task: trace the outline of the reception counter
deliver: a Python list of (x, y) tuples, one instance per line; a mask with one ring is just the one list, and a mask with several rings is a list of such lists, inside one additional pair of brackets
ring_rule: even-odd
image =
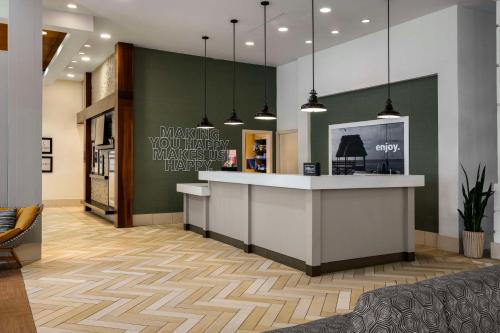
[(404, 260), (413, 260), (415, 248), (414, 223), (414, 188), (424, 186), (424, 176), (391, 176), (377, 175), (355, 176), (327, 176), (313, 177), (296, 175), (260, 174), (216, 171), (201, 171), (198, 178), (209, 183), (191, 184), (177, 184), (177, 191), (184, 194), (184, 228), (240, 248), (247, 252), (252, 252), (305, 272), (312, 277), (324, 273)]

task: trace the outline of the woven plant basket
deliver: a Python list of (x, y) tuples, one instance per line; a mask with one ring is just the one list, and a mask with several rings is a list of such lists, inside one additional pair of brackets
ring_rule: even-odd
[(471, 258), (478, 259), (483, 257), (484, 243), (484, 232), (475, 232), (463, 231), (463, 238), (464, 256)]

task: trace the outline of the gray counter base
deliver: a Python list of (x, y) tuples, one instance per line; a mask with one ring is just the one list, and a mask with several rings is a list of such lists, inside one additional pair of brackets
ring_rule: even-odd
[(415, 246), (414, 223), (414, 188), (384, 188), (312, 190), (217, 182), (209, 183), (210, 194), (200, 196), (184, 193), (184, 223), (186, 229), (231, 245), (250, 253), (254, 253), (304, 272), (311, 276), (316, 276), (326, 273), (414, 259)]
[(402, 261), (415, 261), (415, 252), (405, 252), (383, 255), (337, 261), (333, 262), (323, 263), (319, 266), (313, 266), (307, 265), (304, 261), (254, 245), (248, 245), (241, 241), (218, 233), (203, 229), (195, 225), (185, 224), (184, 230), (194, 232), (206, 238), (210, 238), (235, 247), (240, 249), (247, 253), (253, 253), (263, 257), (304, 272), (309, 276), (314, 277), (329, 273), (378, 265), (382, 265)]

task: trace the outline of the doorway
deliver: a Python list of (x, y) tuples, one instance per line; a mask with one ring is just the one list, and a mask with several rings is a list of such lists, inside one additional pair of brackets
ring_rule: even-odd
[(285, 131), (277, 131), (277, 172), (283, 174), (299, 174), (298, 159), (298, 134), (297, 130), (289, 130)]

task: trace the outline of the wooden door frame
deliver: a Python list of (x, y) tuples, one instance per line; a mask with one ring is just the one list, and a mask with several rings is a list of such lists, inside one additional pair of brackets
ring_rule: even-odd
[[(298, 136), (298, 129), (293, 129), (291, 130), (281, 130), (276, 132), (276, 173), (280, 173), (281, 172), (280, 167), (280, 135), (297, 133)], [(300, 170), (299, 165), (297, 165), (299, 172)], [(298, 141), (297, 143), (297, 151), (298, 149)]]
[(242, 171), (243, 173), (245, 169), (245, 167), (243, 163), (247, 163), (245, 158), (246, 154), (246, 134), (261, 134), (270, 135), (271, 140), (270, 144), (266, 144), (273, 150), (273, 154), (268, 154), (268, 172), (266, 173), (273, 173), (274, 171), (274, 132), (271, 130), (259, 130), (243, 129), (242, 132)]

